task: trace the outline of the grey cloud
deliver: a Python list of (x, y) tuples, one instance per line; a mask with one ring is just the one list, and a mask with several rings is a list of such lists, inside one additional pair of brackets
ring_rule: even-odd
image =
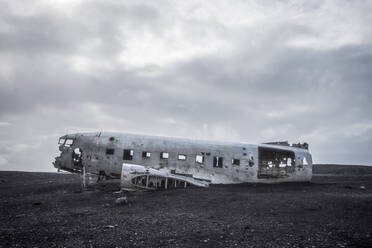
[[(290, 46), (287, 41), (299, 35), (315, 35), (317, 29), (303, 24), (293, 23), (290, 19), (261, 21), (258, 26), (250, 25), (230, 26), (213, 19), (200, 20), (195, 17), (175, 16), (175, 7), (167, 2), (159, 2), (156, 7), (144, 1), (133, 6), (124, 2), (109, 1), (105, 2), (84, 2), (66, 15), (54, 8), (45, 7), (33, 15), (21, 16), (3, 7), (0, 19), (9, 29), (0, 29), (0, 62), (9, 67), (11, 72), (0, 72), (0, 122), (7, 122), (13, 125), (0, 126), (0, 156), (8, 161), (8, 165), (0, 165), (0, 169), (52, 170), (50, 163), (57, 150), (55, 142), (59, 135), (69, 132), (81, 131), (110, 130), (214, 139), (229, 139), (253, 142), (287, 139), (293, 142), (309, 141), (316, 162), (353, 163), (371, 164), (372, 158), (369, 151), (372, 146), (371, 80), (372, 44), (366, 32), (361, 32), (364, 40), (360, 43), (322, 49)], [(174, 35), (167, 33), (168, 27), (193, 36), (191, 40), (204, 35), (213, 38), (205, 40), (222, 39), (229, 47), (213, 53), (202, 53), (161, 65), (153, 64), (138, 68), (119, 62), (119, 54), (128, 51), (127, 39), (133, 35), (154, 34), (158, 39)], [(74, 68), (74, 56), (86, 58), (89, 64), (81, 70)], [(323, 4), (313, 2), (308, 4), (294, 6), (317, 12)], [(359, 16), (358, 22), (367, 24), (368, 17)], [(365, 13), (353, 4), (353, 13)], [(29, 164), (29, 153), (35, 154), (35, 161)], [(8, 147), (23, 147), (24, 150), (16, 152)]]
[[(20, 15), (12, 12), (10, 8), (2, 8), (0, 20), (6, 28), (0, 31), (0, 37), (2, 41), (0, 44), (0, 51), (7, 53), (19, 53), (25, 56), (34, 56), (60, 54), (64, 55), (77, 53), (84, 54), (84, 48), (93, 39), (100, 41), (100, 45), (96, 49), (95, 54), (88, 54), (92, 57), (97, 55), (107, 57), (108, 55), (115, 56), (121, 49), (125, 48), (125, 43), (121, 42), (118, 36), (120, 29), (124, 29), (123, 37), (134, 31), (140, 31), (141, 27), (145, 30), (152, 30), (157, 27), (158, 14), (157, 10), (151, 6), (141, 5), (128, 6), (124, 3), (120, 3), (116, 1), (108, 1), (106, 2), (89, 2), (82, 4), (78, 10), (72, 12), (73, 16), (66, 14), (55, 9), (39, 10), (35, 15)], [(161, 29), (157, 28), (159, 34)]]

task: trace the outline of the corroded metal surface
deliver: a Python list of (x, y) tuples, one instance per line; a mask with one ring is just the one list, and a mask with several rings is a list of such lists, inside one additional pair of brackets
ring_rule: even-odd
[(100, 133), (82, 133), (70, 134), (62, 136), (59, 141), (61, 154), (54, 162), (54, 166), (59, 169), (72, 172), (82, 173), (84, 168), (87, 173), (95, 174), (102, 178), (121, 178), (123, 164), (140, 166), (145, 170), (150, 168), (154, 172), (162, 171), (164, 178), (171, 176), (183, 176), (199, 182), (208, 182), (214, 184), (224, 184), (252, 182), (272, 183), (294, 181), (310, 181), (312, 174), (312, 157), (307, 149), (302, 147), (278, 144), (261, 144), (257, 145), (244, 143), (236, 143), (194, 140), (187, 139), (141, 135), (99, 132)]

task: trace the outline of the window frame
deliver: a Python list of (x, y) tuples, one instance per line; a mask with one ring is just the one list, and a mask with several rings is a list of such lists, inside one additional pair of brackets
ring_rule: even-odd
[[(109, 155), (114, 155), (115, 153), (115, 149), (113, 148), (106, 148), (106, 153), (104, 154)], [(112, 150), (112, 154), (111, 152)]]
[(232, 165), (239, 166), (240, 166), (240, 159), (234, 158), (232, 158)]
[(214, 156), (213, 159), (213, 168), (223, 168), (223, 163), (224, 157), (220, 156)]
[(169, 152), (161, 152), (160, 155), (160, 159), (169, 159)]
[(142, 151), (142, 158), (147, 159), (151, 158), (151, 152), (146, 151)]
[[(65, 143), (64, 141), (64, 146), (70, 147), (73, 146), (73, 145), (75, 141), (75, 139), (71, 138), (66, 138)], [(71, 143), (69, 142), (67, 141), (71, 141)]]
[[(123, 149), (123, 160), (129, 161), (133, 160), (134, 156), (134, 150), (132, 149)], [(126, 157), (126, 154), (127, 156), (129, 151), (129, 157)]]
[[(199, 164), (204, 164), (205, 160), (204, 156), (200, 154), (197, 154), (195, 157), (195, 162)], [(197, 158), (201, 158), (201, 162), (197, 160), (199, 159)]]
[[(178, 160), (182, 161), (186, 161), (187, 159), (187, 155), (183, 154), (178, 154)], [(184, 158), (181, 158), (182, 157)]]

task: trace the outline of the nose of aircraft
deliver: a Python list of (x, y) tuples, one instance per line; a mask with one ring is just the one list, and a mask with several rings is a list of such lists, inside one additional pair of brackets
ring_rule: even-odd
[(72, 157), (69, 151), (64, 150), (64, 151), (61, 152), (60, 156), (56, 157), (54, 163), (53, 163), (55, 168), (68, 171), (72, 171), (73, 170), (72, 165)]
[(74, 163), (73, 145), (76, 138), (70, 135), (65, 135), (60, 137), (58, 143), (61, 154), (57, 157), (56, 157), (54, 162), (53, 163), (53, 164), (55, 168), (71, 172), (78, 172), (82, 169), (80, 168), (75, 168)]

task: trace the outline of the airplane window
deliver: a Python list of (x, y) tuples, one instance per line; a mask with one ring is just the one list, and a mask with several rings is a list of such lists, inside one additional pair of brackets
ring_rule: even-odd
[(64, 144), (66, 139), (62, 138), (60, 138), (58, 144)]
[(308, 164), (308, 162), (305, 156), (303, 158), (303, 165), (307, 166)]
[(142, 153), (142, 157), (145, 158), (150, 158), (151, 157), (151, 153), (149, 152), (143, 151)]
[(214, 157), (213, 162), (213, 167), (222, 168), (223, 166), (223, 157)]
[(113, 155), (114, 153), (114, 149), (108, 149), (110, 148), (106, 149), (106, 155)]
[(65, 143), (65, 146), (72, 146), (74, 141), (73, 139), (67, 139)]
[(134, 151), (129, 149), (124, 149), (123, 156), (123, 160), (133, 160)]
[(178, 156), (179, 161), (180, 160), (186, 160), (186, 155), (180, 154)]
[(168, 159), (169, 157), (169, 153), (165, 152), (163, 152), (160, 154), (160, 158), (163, 159)]
[(232, 165), (236, 165), (239, 166), (240, 164), (240, 159), (232, 159)]
[(204, 162), (204, 156), (200, 155), (196, 155), (196, 162), (200, 164), (203, 164)]

